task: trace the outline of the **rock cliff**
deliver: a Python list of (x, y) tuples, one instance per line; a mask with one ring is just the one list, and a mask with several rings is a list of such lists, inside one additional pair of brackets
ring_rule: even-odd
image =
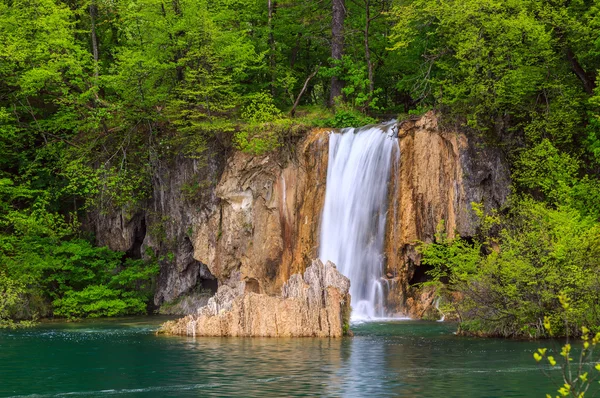
[(218, 211), (219, 199), (216, 194), (216, 187), (224, 170), (227, 151), (215, 142), (208, 147), (204, 156), (196, 158), (189, 158), (179, 154), (167, 159), (156, 159), (153, 166), (152, 189), (151, 198), (136, 209), (122, 209), (116, 212), (96, 211), (88, 213), (87, 227), (95, 234), (98, 245), (125, 252), (130, 256), (136, 258), (152, 256), (158, 259), (161, 267), (154, 299), (154, 305), (159, 306), (165, 303), (178, 303), (168, 309), (168, 313), (186, 313), (195, 311), (198, 305), (205, 304), (209, 295), (213, 294), (217, 287), (217, 281), (206, 265), (194, 258), (194, 248), (190, 239), (194, 226), (206, 223), (210, 216)]
[(193, 336), (242, 336), (265, 337), (340, 337), (349, 333), (350, 298), (349, 293), (350, 281), (338, 271), (332, 263), (323, 264), (320, 260), (315, 260), (306, 270), (303, 275), (295, 274), (283, 285), (280, 296), (272, 296), (248, 291), (244, 281), (234, 288), (225, 285), (220, 287), (214, 297), (209, 300), (208, 304), (200, 309), (197, 315), (190, 315), (181, 319), (165, 323), (159, 333)]
[(482, 203), (487, 210), (500, 207), (508, 197), (510, 181), (508, 167), (499, 149), (483, 145), (476, 137), (440, 128), (437, 117), (432, 111), (418, 119), (403, 121), (398, 124), (398, 137), (400, 145), (400, 163), (392, 173), (389, 192), (385, 255), (386, 259), (386, 275), (389, 279), (388, 305), (397, 312), (419, 319), (432, 304), (435, 297), (431, 292), (415, 290), (412, 285), (426, 280), (425, 269), (420, 266), (420, 258), (414, 247), (417, 242), (433, 242), (438, 226), (442, 227), (449, 238), (459, 235), (467, 238), (475, 235), (479, 222), (472, 208), (472, 203)]
[(211, 272), (222, 284), (235, 285), (242, 280), (257, 293), (276, 294), (293, 273), (303, 272), (307, 262), (316, 257), (318, 240), (318, 222), (324, 198), (327, 167), (327, 132), (316, 130), (300, 142), (295, 149), (295, 154), (289, 153), (287, 160), (281, 153), (258, 157), (236, 152), (231, 156), (216, 188), (219, 204), (218, 209), (209, 216), (207, 222), (194, 225), (192, 240), (194, 248), (194, 258), (209, 266)]
[[(124, 212), (106, 216), (95, 226), (98, 243), (131, 253), (145, 253), (149, 249), (161, 255), (162, 263), (154, 304), (170, 308), (172, 313), (194, 314), (218, 288), (229, 287), (235, 291), (243, 283), (248, 305), (260, 305), (255, 296), (261, 294), (276, 296), (292, 275), (304, 272), (307, 264), (318, 255), (319, 225), (325, 194), (330, 130), (315, 129), (292, 145), (265, 156), (253, 156), (239, 152), (213, 150), (205, 163), (179, 157), (158, 167), (153, 183), (154, 195), (145, 208), (128, 217)], [(413, 284), (424, 280), (426, 275), (414, 246), (419, 241), (431, 242), (442, 221), (448, 235), (474, 236), (478, 222), (471, 208), (471, 202), (482, 202), (487, 209), (498, 207), (505, 201), (509, 191), (509, 172), (500, 150), (483, 146), (476, 137), (441, 128), (434, 112), (420, 118), (400, 122), (397, 127), (401, 159), (394, 167), (390, 181), (385, 252), (385, 282), (389, 311), (419, 318), (433, 303), (432, 293), (414, 290)]]

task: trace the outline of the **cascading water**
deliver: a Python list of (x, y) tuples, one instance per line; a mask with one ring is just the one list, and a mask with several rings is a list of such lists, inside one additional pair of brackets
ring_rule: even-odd
[(393, 162), (399, 161), (399, 146), (391, 131), (394, 123), (384, 125), (358, 129), (344, 129), (341, 134), (331, 133), (329, 141), (329, 153), (326, 192), (321, 225), (319, 258), (324, 261), (330, 260), (335, 263), (340, 271), (351, 280), (350, 290), (353, 310), (352, 320), (382, 318), (386, 316), (384, 299), (383, 250), (386, 219), (388, 184)]

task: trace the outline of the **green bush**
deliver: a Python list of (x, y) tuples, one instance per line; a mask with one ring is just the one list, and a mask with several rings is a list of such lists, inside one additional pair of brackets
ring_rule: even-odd
[(554, 206), (569, 206), (579, 211), (583, 214), (595, 217), (600, 217), (600, 183), (596, 178), (585, 175), (580, 178), (581, 162), (572, 156), (559, 150), (548, 140), (544, 139), (538, 144), (526, 150), (522, 151), (515, 163), (515, 170), (513, 174), (513, 178), (520, 190), (528, 193)]
[(316, 124), (322, 127), (340, 128), (353, 127), (359, 127), (376, 123), (377, 120), (368, 116), (348, 105), (343, 103), (337, 105), (334, 116), (316, 121)]
[(236, 148), (246, 153), (259, 156), (278, 148), (281, 144), (280, 136), (277, 131), (268, 131), (262, 126), (253, 126), (256, 128), (252, 131), (248, 131), (251, 129), (247, 128), (235, 134), (234, 141)]
[[(377, 104), (383, 91), (380, 87), (370, 93), (370, 82), (368, 76), (368, 72), (367, 65), (364, 60), (356, 60), (348, 55), (344, 55), (340, 60), (331, 59), (332, 67), (322, 67), (319, 73), (321, 77), (330, 78), (334, 76), (345, 83), (342, 92), (347, 103), (352, 109), (359, 109), (363, 110), (372, 109), (378, 110)], [(355, 126), (361, 126), (349, 124), (342, 127)]]
[(144, 314), (146, 311), (146, 297), (138, 297), (136, 293), (132, 292), (128, 292), (118, 289), (112, 289), (103, 285), (90, 285), (79, 291), (70, 290), (65, 292), (62, 298), (53, 301), (54, 315), (70, 318), (89, 317), (106, 317), (139, 314)]
[(12, 314), (17, 313), (20, 306), (24, 305), (25, 286), (22, 282), (8, 277), (5, 273), (0, 271), (0, 328), (10, 327), (13, 328), (19, 326), (21, 322), (15, 322), (12, 318)]
[(489, 239), (489, 235), (483, 240), (476, 240), (474, 244), (453, 240), (441, 239), (434, 243), (422, 246), (423, 263), (433, 268), (429, 273), (433, 283), (437, 281), (445, 282), (448, 289), (461, 293), (462, 299), (453, 303), (455, 309), (462, 321), (461, 330), (492, 335), (537, 337), (546, 335), (543, 323), (545, 315), (554, 323), (556, 332), (573, 334), (576, 330), (565, 330), (562, 321), (562, 307), (557, 297), (560, 292), (571, 296), (573, 309), (569, 314), (569, 323), (574, 329), (578, 325), (600, 325), (600, 304), (597, 299), (600, 295), (600, 225), (592, 218), (584, 216), (577, 210), (564, 206), (553, 208), (531, 199), (523, 199), (514, 204), (512, 212), (498, 219), (500, 231), (496, 240)]
[(249, 123), (266, 123), (274, 121), (282, 116), (281, 112), (274, 103), (273, 97), (269, 94), (264, 92), (258, 92), (250, 96), (247, 103), (244, 107), (241, 115), (243, 120)]
[[(77, 239), (60, 242), (50, 238), (24, 237), (19, 241), (6, 238), (0, 241), (4, 243), (0, 256), (6, 277), (1, 281), (9, 292), (17, 290), (18, 295), (12, 294), (11, 305), (4, 305), (5, 309), (0, 318), (30, 318), (40, 314), (74, 318), (86, 316), (95, 317), (144, 313), (148, 302), (152, 296), (154, 280), (159, 268), (155, 263), (146, 263), (141, 260), (123, 260), (123, 253), (112, 251), (104, 247), (94, 247), (88, 241)], [(14, 300), (19, 299), (19, 306)]]
[(263, 92), (259, 92), (250, 96), (248, 102), (244, 107), (241, 114), (244, 124), (234, 137), (234, 144), (237, 149), (253, 155), (259, 156), (276, 149), (282, 145), (282, 138), (286, 131), (291, 127), (292, 123), (290, 119), (284, 118), (281, 112), (275, 105), (273, 99), (268, 93)]

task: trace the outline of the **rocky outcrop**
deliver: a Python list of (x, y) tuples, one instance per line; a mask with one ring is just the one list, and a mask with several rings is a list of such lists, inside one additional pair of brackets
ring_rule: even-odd
[(472, 203), (482, 203), (487, 210), (500, 207), (505, 201), (509, 193), (509, 171), (499, 150), (481, 144), (476, 137), (468, 137), (464, 134), (440, 128), (437, 117), (432, 111), (419, 118), (398, 123), (398, 134), (401, 155), (400, 162), (392, 173), (390, 184), (385, 254), (387, 259), (386, 274), (390, 277), (388, 303), (396, 311), (419, 319), (433, 303), (434, 296), (429, 292), (417, 291), (411, 285), (426, 280), (425, 269), (420, 266), (420, 258), (414, 247), (417, 242), (432, 242), (439, 227), (450, 239), (458, 235), (465, 237), (473, 237), (480, 222), (472, 208)]
[[(249, 293), (276, 296), (292, 275), (304, 272), (307, 264), (318, 255), (319, 230), (326, 186), (330, 129), (317, 129), (278, 151), (262, 156), (254, 156), (236, 151), (225, 152), (222, 148), (209, 148), (203, 160), (178, 155), (170, 161), (157, 161), (153, 183), (153, 195), (142, 211), (124, 212), (100, 216), (95, 226), (98, 243), (128, 252), (133, 256), (154, 253), (162, 262), (154, 303), (158, 305), (168, 304), (167, 312), (194, 314), (218, 288), (228, 287), (236, 291), (242, 283), (252, 305), (257, 304)], [(390, 182), (385, 251), (385, 271), (388, 305), (392, 311), (419, 318), (432, 306), (434, 297), (430, 292), (416, 291), (412, 285), (425, 280), (426, 275), (415, 246), (418, 241), (431, 242), (435, 237), (436, 229), (442, 225), (448, 236), (474, 236), (479, 223), (471, 207), (471, 202), (482, 202), (487, 209), (499, 207), (509, 194), (509, 173), (501, 151), (484, 145), (475, 137), (440, 127), (437, 116), (431, 112), (419, 118), (403, 121), (397, 125), (400, 153), (399, 163), (395, 164)]]
[(125, 209), (94, 211), (88, 214), (87, 229), (94, 233), (97, 245), (124, 252), (129, 256), (135, 258), (156, 258), (160, 265), (160, 272), (157, 282), (154, 303), (157, 307), (169, 302), (167, 313), (178, 313), (195, 312), (199, 305), (206, 304), (206, 294), (212, 296), (217, 287), (217, 280), (206, 265), (194, 258), (194, 248), (190, 239), (194, 226), (206, 223), (210, 216), (218, 211), (219, 200), (215, 190), (225, 167), (226, 151), (215, 141), (200, 156), (188, 157), (179, 154), (154, 159), (152, 182), (152, 196), (134, 211)]
[(152, 198), (146, 210), (146, 219), (147, 231), (142, 247), (142, 254), (153, 255), (159, 259), (161, 266), (154, 301), (156, 305), (172, 302), (183, 295), (209, 291), (213, 294), (217, 285), (216, 280), (207, 264), (194, 257), (194, 247), (191, 239), (195, 225), (205, 224), (211, 215), (218, 209), (219, 199), (214, 191), (225, 166), (225, 158), (223, 149), (214, 144), (202, 156), (189, 158), (179, 155), (170, 161), (157, 162), (153, 179), (153, 193)]
[(283, 285), (280, 296), (273, 296), (247, 291), (245, 283), (241, 282), (235, 287), (221, 286), (214, 297), (210, 299), (207, 305), (199, 310), (198, 315), (190, 315), (179, 320), (165, 323), (159, 333), (193, 336), (243, 336), (266, 337), (341, 337), (349, 332), (350, 298), (349, 293), (350, 281), (338, 271), (333, 263), (324, 264), (316, 259), (306, 270), (303, 275), (295, 274)]
[(315, 131), (297, 145), (292, 154), (283, 152), (261, 156), (252, 156), (238, 151), (231, 156), (216, 188), (216, 194), (219, 199), (218, 209), (209, 216), (206, 222), (195, 224), (192, 236), (194, 258), (209, 266), (211, 273), (223, 284), (234, 286), (241, 281), (251, 285), (257, 293), (276, 294), (293, 273), (303, 272), (306, 263), (315, 258), (318, 240), (318, 223), (324, 198), (327, 167), (327, 131)]
[(93, 231), (96, 237), (97, 242), (102, 246), (108, 246), (112, 250), (125, 252), (132, 257), (140, 258), (141, 254), (141, 247), (146, 234), (145, 213), (140, 210), (129, 211), (131, 210), (123, 208), (113, 212), (97, 211), (93, 211), (89, 213), (85, 228)]

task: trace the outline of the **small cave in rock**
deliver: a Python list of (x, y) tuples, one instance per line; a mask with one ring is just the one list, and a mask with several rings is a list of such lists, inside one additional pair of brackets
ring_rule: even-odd
[(266, 275), (270, 280), (274, 280), (277, 276), (281, 262), (281, 258), (277, 258), (275, 259), (268, 259), (266, 262), (265, 267), (266, 271)]
[(145, 218), (143, 214), (137, 213), (131, 222), (134, 223), (134, 234), (133, 241), (130, 248), (126, 251), (125, 256), (132, 259), (139, 259), (142, 257), (141, 248), (143, 243), (146, 236), (146, 223)]
[(413, 285), (426, 282), (430, 280), (430, 278), (427, 274), (427, 272), (433, 269), (433, 267), (423, 264), (418, 265), (414, 264), (415, 270), (412, 277), (409, 282), (409, 285)]
[(200, 263), (199, 275), (196, 284), (196, 289), (198, 293), (202, 293), (203, 295), (207, 295), (212, 297), (217, 291), (218, 287), (218, 280), (211, 274), (209, 268), (204, 264)]

